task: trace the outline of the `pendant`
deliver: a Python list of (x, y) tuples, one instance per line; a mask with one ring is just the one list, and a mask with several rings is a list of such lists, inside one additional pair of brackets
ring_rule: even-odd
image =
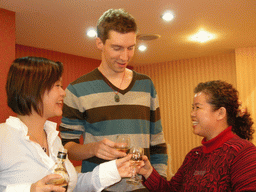
[(115, 100), (115, 102), (119, 102), (120, 100), (120, 98), (118, 94), (115, 94), (114, 98)]
[(46, 152), (48, 150), (44, 147), (42, 147), (43, 151)]

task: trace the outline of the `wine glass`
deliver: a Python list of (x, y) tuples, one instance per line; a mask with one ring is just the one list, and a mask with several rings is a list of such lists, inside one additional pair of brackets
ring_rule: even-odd
[(131, 161), (131, 168), (132, 174), (131, 179), (130, 177), (127, 181), (127, 183), (137, 185), (135, 184), (139, 184), (141, 181), (141, 180), (137, 175), (136, 171), (136, 167), (140, 164), (140, 161), (142, 161), (142, 157), (144, 154), (144, 149), (141, 147), (135, 146), (130, 149), (129, 153), (132, 154)]
[(130, 140), (129, 136), (125, 135), (118, 135), (116, 139), (116, 143), (118, 143), (118, 146), (116, 146), (116, 149), (123, 152), (127, 153), (128, 149), (129, 151), (130, 144)]

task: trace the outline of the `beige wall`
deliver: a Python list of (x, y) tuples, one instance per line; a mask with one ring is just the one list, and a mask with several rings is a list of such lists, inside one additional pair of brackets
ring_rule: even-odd
[(143, 66), (135, 66), (134, 69), (139, 72), (149, 75), (153, 80), (157, 90), (160, 102), (162, 122), (165, 135), (166, 141), (171, 147), (170, 153), (171, 157), (171, 161), (170, 161), (172, 172), (175, 173), (182, 163), (186, 154), (193, 148), (201, 144), (202, 138), (193, 134), (192, 131), (192, 127), (190, 117), (191, 105), (192, 107), (193, 91), (194, 87), (200, 82), (220, 79), (228, 82), (232, 84), (236, 87), (237, 82), (236, 73), (236, 67), (235, 52), (226, 54), (183, 60), (173, 61), (162, 63), (151, 64)]

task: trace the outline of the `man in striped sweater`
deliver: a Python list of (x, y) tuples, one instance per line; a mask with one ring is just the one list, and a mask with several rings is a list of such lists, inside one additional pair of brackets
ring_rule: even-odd
[[(161, 123), (159, 106), (157, 94), (152, 81), (148, 76), (141, 74), (127, 68), (128, 63), (133, 58), (136, 42), (137, 26), (133, 17), (128, 13), (121, 9), (110, 9), (101, 16), (97, 24), (97, 31), (96, 46), (101, 50), (102, 56), (102, 60), (100, 66), (96, 69), (72, 82), (66, 89), (66, 97), (64, 102), (62, 122), (60, 126), (61, 136), (65, 145), (69, 152), (69, 158), (76, 160), (83, 160), (82, 167), (82, 172), (92, 171), (94, 167), (103, 162), (127, 155), (115, 149), (115, 139), (117, 135), (128, 135), (131, 141), (131, 145), (137, 145), (143, 147), (146, 155), (150, 157), (150, 161), (159, 174), (166, 177), (167, 160), (166, 145)], [(109, 191), (147, 191), (142, 184), (136, 185), (127, 184), (124, 178), (121, 182), (104, 190)], [(82, 134), (84, 140), (84, 144), (79, 144), (79, 140)]]

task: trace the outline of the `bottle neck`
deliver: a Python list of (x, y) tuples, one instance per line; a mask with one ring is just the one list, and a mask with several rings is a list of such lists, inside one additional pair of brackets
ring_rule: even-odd
[(59, 150), (57, 157), (57, 161), (58, 163), (62, 163), (62, 165), (65, 161), (67, 156), (67, 153), (64, 152), (60, 152)]
[(67, 154), (68, 153), (59, 151), (57, 157), (57, 158), (62, 159), (66, 159)]
[(57, 158), (57, 163), (59, 163), (63, 164), (64, 163), (66, 159), (63, 159)]

